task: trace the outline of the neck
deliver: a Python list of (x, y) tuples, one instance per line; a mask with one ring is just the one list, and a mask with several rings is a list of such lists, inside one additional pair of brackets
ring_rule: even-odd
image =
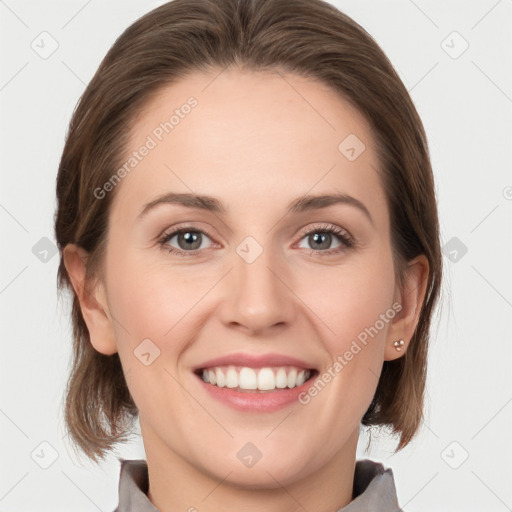
[(347, 441), (343, 448), (322, 466), (297, 480), (289, 479), (284, 485), (272, 476), (272, 469), (266, 471), (269, 483), (256, 486), (244, 486), (230, 480), (231, 471), (218, 477), (191, 463), (165, 445), (147, 441), (148, 436), (143, 437), (148, 467), (149, 483), (148, 499), (162, 512), (171, 512), (177, 510), (192, 512), (237, 512), (241, 510), (245, 512), (259, 512), (263, 509), (267, 512), (302, 512), (306, 510), (314, 510), (320, 512), (335, 512), (352, 501), (352, 495), (358, 430)]

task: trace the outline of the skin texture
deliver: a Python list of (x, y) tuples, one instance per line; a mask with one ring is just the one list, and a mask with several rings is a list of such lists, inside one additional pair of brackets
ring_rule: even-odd
[[(140, 413), (140, 423), (149, 469), (149, 498), (160, 510), (253, 511), (335, 510), (351, 502), (356, 449), (360, 422), (375, 392), (383, 361), (403, 356), (413, 333), (425, 291), (428, 265), (423, 255), (409, 263), (405, 289), (397, 287), (390, 243), (389, 214), (383, 189), (377, 173), (379, 166), (369, 126), (360, 114), (325, 85), (290, 74), (233, 70), (193, 74), (161, 91), (138, 117), (127, 155), (140, 147), (151, 133), (192, 95), (199, 103), (118, 185), (110, 216), (108, 244), (101, 278), (88, 284), (90, 293), (83, 293), (85, 251), (70, 244), (64, 255), (95, 349), (105, 354), (119, 353), (129, 388)], [(272, 413), (240, 412), (206, 395), (192, 369), (208, 359), (236, 352), (256, 354), (277, 353), (305, 359), (322, 374), (349, 349), (353, 340), (397, 302), (403, 308), (306, 406), (298, 403)], [(166, 192), (205, 194), (219, 199), (227, 213), (215, 213), (173, 204), (162, 204), (137, 219), (144, 205)], [(355, 207), (344, 203), (306, 212), (286, 214), (286, 205), (303, 195), (346, 193), (364, 203), (373, 221)], [(159, 238), (177, 225), (206, 231), (198, 253), (179, 256), (158, 244)], [(341, 227), (356, 240), (356, 247), (346, 247), (334, 234), (319, 251), (305, 232), (327, 225)], [(337, 147), (349, 134), (356, 134), (367, 148), (352, 162)], [(247, 236), (253, 237), (264, 251), (249, 265), (235, 250)], [(161, 354), (147, 367), (133, 354), (140, 343), (149, 337)], [(251, 469), (241, 463), (236, 453), (250, 441), (263, 455)], [(176, 235), (166, 245), (185, 250)], [(399, 353), (392, 344), (399, 338), (406, 343)]]

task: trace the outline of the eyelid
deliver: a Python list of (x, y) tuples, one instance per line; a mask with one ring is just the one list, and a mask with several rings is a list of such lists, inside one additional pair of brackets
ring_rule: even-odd
[(350, 243), (355, 245), (355, 239), (346, 229), (341, 227), (334, 224), (324, 223), (319, 223), (312, 226), (310, 224), (306, 227), (301, 229), (299, 233), (299, 241), (305, 236), (314, 232), (324, 232), (322, 231), (333, 232), (341, 236), (345, 237)]
[(191, 221), (189, 222), (182, 222), (166, 228), (160, 232), (160, 234), (156, 237), (158, 241), (169, 235), (175, 235), (180, 232), (189, 230), (190, 231), (195, 231), (200, 232), (206, 235), (210, 238), (214, 238), (209, 232), (206, 228), (200, 227), (201, 223), (197, 224), (196, 222)]

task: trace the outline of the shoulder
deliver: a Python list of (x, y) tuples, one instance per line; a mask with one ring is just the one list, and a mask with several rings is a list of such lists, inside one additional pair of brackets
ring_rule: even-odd
[(398, 503), (392, 468), (385, 469), (383, 464), (367, 459), (356, 461), (354, 477), (353, 494), (353, 500), (348, 505), (336, 512), (356, 512), (360, 511), (371, 512), (403, 512)]
[(121, 464), (119, 486), (119, 505), (113, 512), (158, 512), (158, 510), (151, 502), (147, 496), (149, 484), (147, 461), (141, 459), (133, 460), (126, 460), (120, 459)]

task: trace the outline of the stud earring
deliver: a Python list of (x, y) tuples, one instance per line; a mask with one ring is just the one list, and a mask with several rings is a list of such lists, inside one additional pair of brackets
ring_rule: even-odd
[(396, 341), (392, 344), (394, 345), (396, 350), (399, 351), (401, 351), (401, 347), (404, 345), (404, 341), (405, 340), (401, 339)]

